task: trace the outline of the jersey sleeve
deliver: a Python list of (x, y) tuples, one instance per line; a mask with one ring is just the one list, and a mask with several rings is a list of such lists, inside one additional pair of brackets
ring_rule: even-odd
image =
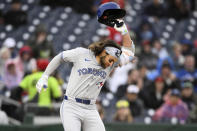
[(50, 77), (48, 83), (48, 85), (51, 91), (51, 93), (54, 99), (55, 98), (61, 97), (62, 93), (62, 92), (57, 80), (53, 77)]
[(85, 48), (78, 47), (78, 48), (73, 49), (65, 51), (64, 50), (61, 54), (61, 58), (66, 62), (74, 62), (72, 63), (76, 62), (81, 53), (83, 53), (83, 52)]

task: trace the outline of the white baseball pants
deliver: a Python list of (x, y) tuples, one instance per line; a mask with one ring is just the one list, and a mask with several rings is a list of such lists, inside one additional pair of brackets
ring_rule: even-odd
[(105, 131), (105, 128), (103, 123), (96, 108), (96, 105), (87, 105), (79, 103), (72, 101), (67, 100), (63, 100), (62, 104), (60, 108), (60, 115), (64, 129), (64, 131), (81, 131), (81, 129), (84, 131)]

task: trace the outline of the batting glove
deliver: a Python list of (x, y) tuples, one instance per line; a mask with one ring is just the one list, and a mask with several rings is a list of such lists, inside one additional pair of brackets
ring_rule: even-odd
[(115, 30), (121, 33), (121, 35), (124, 35), (128, 33), (128, 32), (127, 28), (123, 20), (121, 19), (122, 20), (118, 19), (116, 19), (120, 22), (123, 22), (124, 23), (121, 27), (117, 27), (116, 23), (114, 26)]
[(42, 76), (38, 81), (36, 85), (36, 88), (39, 93), (40, 93), (42, 89), (43, 87), (46, 91), (46, 89), (48, 86), (48, 76), (46, 75), (42, 75)]

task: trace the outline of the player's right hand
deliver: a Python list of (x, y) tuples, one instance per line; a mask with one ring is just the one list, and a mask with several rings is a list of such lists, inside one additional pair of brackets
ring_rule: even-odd
[(116, 19), (120, 22), (123, 22), (123, 25), (120, 27), (118, 27), (115, 23), (114, 28), (115, 30), (119, 32), (123, 35), (124, 35), (128, 33), (128, 30), (123, 20), (121, 19)]
[(39, 93), (40, 93), (42, 89), (43, 87), (46, 91), (46, 89), (48, 86), (48, 76), (47, 75), (43, 75), (38, 81), (36, 85), (36, 88)]

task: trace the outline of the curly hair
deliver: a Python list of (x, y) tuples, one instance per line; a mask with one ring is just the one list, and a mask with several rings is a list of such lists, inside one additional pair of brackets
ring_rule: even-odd
[(121, 50), (121, 46), (116, 43), (115, 41), (111, 40), (103, 40), (105, 41), (101, 41), (93, 43), (88, 46), (88, 50), (89, 48), (93, 53), (94, 51), (94, 55), (97, 56), (103, 51), (105, 47), (114, 47), (120, 50)]

